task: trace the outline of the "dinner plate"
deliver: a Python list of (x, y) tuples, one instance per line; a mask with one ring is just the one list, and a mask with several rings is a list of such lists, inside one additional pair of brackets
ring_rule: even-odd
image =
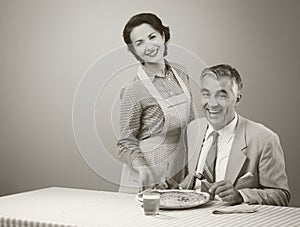
[(142, 197), (144, 192), (158, 192), (160, 195), (160, 209), (185, 209), (199, 206), (204, 204), (208, 202), (209, 200), (209, 194), (204, 192), (200, 192), (192, 190), (181, 190), (177, 189), (165, 190), (152, 189), (154, 190), (146, 190), (136, 195), (136, 199), (140, 202), (144, 202)]

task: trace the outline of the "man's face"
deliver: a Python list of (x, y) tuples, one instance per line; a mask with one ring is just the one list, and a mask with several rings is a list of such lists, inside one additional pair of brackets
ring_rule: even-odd
[(215, 130), (220, 130), (232, 121), (235, 115), (235, 109), (242, 95), (238, 92), (238, 88), (237, 84), (227, 77), (217, 79), (217, 77), (213, 74), (208, 74), (201, 78), (201, 94), (202, 92), (201, 101), (201, 105), (205, 116), (209, 122)]

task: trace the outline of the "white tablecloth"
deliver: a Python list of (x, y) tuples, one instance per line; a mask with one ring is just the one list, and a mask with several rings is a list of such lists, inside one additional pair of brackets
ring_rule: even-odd
[(160, 226), (186, 226), (190, 227), (195, 226), (263, 226), (300, 226), (300, 208), (284, 207), (257, 205), (258, 211), (254, 213), (240, 214), (212, 214), (212, 211), (218, 206), (223, 206), (219, 203), (213, 203), (191, 209), (181, 210), (160, 210), (160, 214), (156, 216), (145, 216), (140, 203), (135, 200), (135, 195), (112, 192), (108, 192), (54, 187), (0, 197), (0, 227), (7, 227), (63, 227), (71, 226), (82, 227), (119, 226), (147, 226), (151, 227)]

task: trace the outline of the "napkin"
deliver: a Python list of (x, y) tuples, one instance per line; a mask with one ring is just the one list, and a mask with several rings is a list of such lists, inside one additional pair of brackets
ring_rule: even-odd
[(241, 213), (253, 213), (257, 211), (257, 208), (253, 207), (246, 203), (242, 203), (242, 204), (231, 206), (221, 207), (216, 209), (211, 212), (214, 214), (224, 214)]

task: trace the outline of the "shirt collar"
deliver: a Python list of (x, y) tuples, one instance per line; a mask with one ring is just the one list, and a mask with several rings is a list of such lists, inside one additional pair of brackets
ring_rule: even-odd
[(171, 70), (171, 66), (169, 65), (167, 61), (165, 61), (165, 65), (164, 74), (155, 74), (143, 65), (142, 66), (142, 67), (146, 74), (149, 78), (151, 81), (152, 83), (156, 77), (161, 78), (165, 78), (166, 73)]
[[(230, 141), (233, 136), (235, 132), (236, 127), (238, 119), (238, 117), (236, 113), (235, 114), (234, 119), (227, 125), (223, 128), (217, 131), (219, 134), (219, 141), (223, 141), (227, 143)], [(216, 131), (211, 125), (209, 122), (208, 127), (205, 137), (205, 140), (207, 140), (209, 135), (212, 133), (210, 132)]]

